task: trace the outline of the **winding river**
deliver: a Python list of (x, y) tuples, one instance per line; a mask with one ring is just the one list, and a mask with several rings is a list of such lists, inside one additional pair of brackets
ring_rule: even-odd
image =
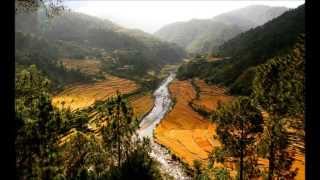
[(175, 77), (175, 73), (171, 73), (162, 83), (159, 87), (154, 93), (155, 101), (153, 108), (148, 115), (143, 118), (140, 124), (140, 128), (138, 131), (139, 137), (146, 137), (150, 138), (152, 150), (151, 151), (150, 156), (154, 159), (160, 163), (160, 169), (166, 173), (179, 180), (187, 180), (192, 179), (191, 177), (186, 175), (181, 164), (178, 162), (173, 160), (168, 150), (162, 147), (158, 144), (154, 142), (153, 135), (153, 131), (156, 126), (169, 110), (171, 106), (172, 102), (168, 88), (168, 86)]

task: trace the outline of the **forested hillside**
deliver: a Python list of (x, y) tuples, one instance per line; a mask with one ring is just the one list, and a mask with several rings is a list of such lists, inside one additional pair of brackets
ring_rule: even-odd
[(211, 19), (198, 20), (196, 19), (186, 22), (180, 22), (172, 24), (167, 25), (162, 28), (155, 33), (156, 36), (162, 39), (167, 41), (176, 43), (181, 46), (185, 48), (188, 52), (193, 53), (205, 53), (217, 48), (220, 45), (244, 31), (262, 24), (280, 15), (287, 10), (287, 8), (281, 7), (255, 6), (249, 6), (244, 8), (243, 8), (229, 12), (216, 16)]
[[(149, 76), (148, 71), (159, 71), (163, 65), (180, 62), (185, 55), (184, 50), (176, 45), (169, 43), (163, 42), (146, 33), (127, 29), (118, 26), (109, 21), (96, 18), (79, 13), (71, 12), (64, 12), (50, 19), (40, 19), (46, 17), (41, 15), (40, 9), (38, 13), (17, 14), (16, 19), (16, 37), (18, 63), (27, 64), (37, 64), (39, 68), (43, 68), (44, 72), (48, 74), (50, 78), (55, 77), (59, 83), (66, 84), (81, 79), (80, 75), (78, 79), (65, 80), (64, 73), (57, 73), (54, 75), (52, 68), (61, 68), (58, 60), (62, 58), (83, 59), (83, 58), (96, 59), (102, 62), (104, 71), (110, 73), (135, 79), (140, 79), (135, 76)], [(28, 58), (27, 54), (31, 54), (37, 58)], [(37, 62), (36, 59), (42, 59)]]
[[(304, 158), (305, 150), (304, 138), (305, 140), (304, 121), (305, 105), (304, 101), (305, 87), (304, 89), (305, 77), (305, 43), (304, 36), (301, 36), (291, 48), (286, 53), (269, 59), (264, 63), (257, 66), (253, 76), (252, 93), (248, 96), (239, 96), (229, 103), (219, 105), (210, 115), (212, 121), (216, 126), (216, 131), (217, 135), (212, 139), (219, 140), (222, 145), (213, 149), (208, 158), (209, 164), (207, 167), (201, 167), (200, 161), (194, 161), (194, 168), (198, 170), (195, 176), (204, 179), (233, 179), (233, 177), (241, 179), (258, 179), (262, 178), (277, 179), (304, 179), (305, 169), (305, 162)], [(231, 163), (236, 163), (236, 176), (231, 175), (230, 166)]]
[(179, 70), (178, 77), (183, 79), (197, 76), (206, 79), (207, 82), (212, 83), (218, 83), (226, 85), (230, 87), (232, 92), (238, 94), (250, 94), (251, 90), (251, 85), (255, 72), (254, 67), (265, 62), (268, 59), (278, 55), (287, 53), (297, 41), (299, 36), (305, 32), (305, 23), (304, 18), (305, 16), (304, 5), (303, 5), (295, 9), (291, 10), (261, 26), (245, 32), (239, 35), (220, 46), (218, 51), (214, 51), (213, 53), (223, 57), (232, 57), (224, 60), (210, 62), (205, 59), (207, 58), (199, 58), (184, 65)]
[(15, 38), (16, 43), (15, 44), (15, 60), (16, 68), (21, 67), (19, 68), (27, 67), (31, 65), (37, 65), (49, 78), (53, 84), (52, 89), (58, 89), (65, 85), (76, 82), (88, 82), (92, 80), (92, 77), (87, 76), (79, 71), (71, 69), (72, 70), (67, 70), (62, 64), (58, 62), (58, 59), (62, 57), (78, 57), (84, 55), (89, 55), (94, 53), (94, 51), (86, 50), (82, 48), (72, 45), (68, 45), (67, 43), (59, 42), (53, 43), (41, 37), (37, 37), (33, 35), (17, 32)]

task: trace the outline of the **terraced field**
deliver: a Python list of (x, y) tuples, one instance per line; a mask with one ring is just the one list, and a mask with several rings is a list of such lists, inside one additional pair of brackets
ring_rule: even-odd
[(81, 72), (90, 75), (95, 75), (100, 72), (101, 63), (102, 62), (94, 59), (62, 59), (61, 61), (64, 66), (68, 69), (79, 69), (80, 71)]
[[(106, 79), (100, 82), (92, 84), (87, 84), (71, 86), (60, 93), (53, 97), (52, 104), (59, 108), (68, 107), (73, 110), (80, 108), (85, 108), (91, 105), (97, 100), (104, 100), (111, 96), (115, 95), (117, 90), (122, 94), (126, 94), (134, 92), (138, 90), (139, 86), (135, 82), (117, 77), (108, 75)], [(129, 95), (128, 101), (132, 108), (135, 116), (140, 119), (147, 113), (152, 109), (154, 101), (152, 94), (149, 92), (144, 92), (130, 96)], [(106, 125), (106, 121), (102, 119), (98, 120), (92, 118), (88, 123), (88, 127), (98, 139), (101, 137), (100, 131), (102, 127)], [(59, 139), (59, 144), (62, 145), (69, 141), (76, 133), (78, 130), (72, 129)]]
[(213, 140), (213, 136), (215, 135), (215, 124), (211, 123), (196, 112), (189, 106), (189, 102), (193, 100), (196, 96), (196, 93), (191, 84), (190, 81), (180, 81), (174, 80), (169, 87), (172, 98), (174, 98), (176, 102), (174, 107), (161, 121), (155, 130), (155, 140), (159, 143), (165, 146), (173, 152), (177, 156), (185, 162), (190, 165), (192, 165), (194, 160), (200, 160), (206, 162), (209, 152), (215, 147), (219, 146), (220, 144), (217, 140)]
[[(300, 147), (305, 147), (303, 140), (300, 139), (295, 137), (298, 134), (302, 132), (297, 132), (301, 130), (293, 129), (288, 127), (289, 132), (291, 132), (290, 137), (291, 140), (289, 141), (290, 143), (289, 148), (289, 152), (294, 154), (294, 160), (291, 169), (293, 170), (297, 168), (298, 170), (297, 174), (295, 178), (296, 179), (298, 180), (305, 179), (305, 153), (301, 151)], [(266, 159), (259, 158), (259, 162), (261, 165), (261, 167), (267, 169), (268, 165), (268, 160)], [(267, 112), (263, 111), (262, 114), (264, 119), (265, 119), (269, 118), (269, 114)]]
[[(294, 151), (295, 152), (294, 159), (291, 169), (291, 170), (298, 169), (297, 174), (295, 178), (297, 180), (301, 180), (305, 179), (305, 154), (302, 153), (298, 151), (291, 149), (290, 148), (290, 152)], [(267, 170), (268, 166), (268, 160), (266, 159), (259, 158), (259, 163), (261, 167), (262, 168), (266, 170)]]
[(149, 112), (152, 108), (154, 104), (154, 99), (151, 93), (149, 92), (141, 94), (140, 94), (129, 97), (129, 99), (128, 99), (130, 104), (133, 109), (134, 113), (134, 116), (140, 119)]
[(117, 90), (118, 91), (123, 94), (131, 93), (139, 89), (139, 85), (132, 81), (114, 76), (108, 75), (105, 80), (91, 84), (87, 84), (75, 85), (68, 88), (54, 96), (52, 102), (53, 106), (60, 108), (65, 107), (65, 108), (69, 107), (72, 110), (89, 106), (97, 100), (104, 100), (116, 94)]
[(199, 98), (196, 99), (192, 101), (193, 105), (195, 105), (199, 107), (208, 112), (212, 111), (217, 108), (219, 102), (222, 103), (226, 103), (231, 101), (235, 98), (227, 94), (227, 90), (222, 87), (220, 87), (216, 85), (209, 85), (202, 80), (196, 80), (194, 81), (195, 85), (199, 88)]
[[(176, 103), (173, 109), (161, 121), (155, 130), (155, 141), (165, 146), (174, 154), (191, 166), (193, 165), (193, 160), (201, 160), (203, 164), (206, 164), (209, 152), (210, 152), (216, 147), (220, 146), (220, 141), (212, 139), (215, 134), (216, 125), (201, 116), (189, 106), (189, 102), (194, 101), (192, 102), (211, 111), (217, 108), (218, 101), (225, 103), (232, 101), (233, 97), (226, 94), (226, 90), (220, 87), (213, 85), (207, 85), (203, 80), (196, 80), (195, 83), (199, 88), (199, 96), (196, 100), (196, 93), (190, 81), (180, 81), (174, 80), (169, 87), (172, 98), (175, 99)], [(304, 164), (305, 165), (304, 155), (296, 150), (295, 160), (293, 163), (293, 168), (299, 168), (296, 178), (299, 179), (303, 179), (305, 174)], [(231, 175), (235, 176), (236, 173), (235, 169), (236, 167), (234, 163), (230, 162), (226, 162), (225, 164), (231, 171)], [(267, 168), (268, 160), (266, 159), (259, 158), (259, 162), (262, 168)], [(218, 167), (224, 166), (221, 164), (214, 164)], [(267, 114), (263, 113), (264, 118), (267, 118)]]

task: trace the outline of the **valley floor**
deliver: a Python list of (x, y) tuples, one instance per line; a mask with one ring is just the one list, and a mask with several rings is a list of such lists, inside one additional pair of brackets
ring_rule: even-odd
[[(214, 85), (208, 85), (203, 80), (183, 81), (175, 80), (169, 85), (169, 90), (174, 103), (173, 107), (160, 122), (154, 131), (155, 141), (168, 149), (170, 153), (175, 155), (185, 163), (192, 167), (194, 160), (200, 160), (203, 165), (207, 165), (209, 153), (215, 148), (221, 145), (219, 141), (213, 138), (216, 134), (216, 124), (209, 121), (209, 119), (199, 114), (194, 107), (198, 107), (208, 112), (215, 110), (219, 103), (227, 103), (235, 98), (227, 94), (227, 92), (224, 88)], [(139, 87), (135, 82), (125, 79), (113, 76), (109, 76), (105, 80), (92, 84), (87, 84), (71, 86), (55, 96), (52, 101), (53, 105), (59, 108), (65, 107), (69, 107), (73, 110), (79, 108), (84, 108), (89, 106), (97, 100), (104, 100), (114, 95), (118, 89), (119, 93), (128, 94), (138, 91)], [(154, 98), (151, 92), (144, 92), (129, 96), (128, 100), (129, 104), (133, 107), (134, 115), (139, 119), (143, 118), (152, 108), (154, 104)], [(297, 179), (304, 179), (304, 154), (298, 152), (293, 167), (299, 168)], [(90, 128), (95, 136), (99, 137), (101, 128), (107, 122), (98, 122), (92, 121), (88, 123), (89, 130)], [(73, 129), (60, 138), (59, 145), (64, 144), (77, 132)], [(268, 160), (264, 159), (260, 159), (261, 166), (266, 168)], [(168, 161), (169, 164), (174, 162), (169, 161), (169, 155), (163, 155), (163, 161)], [(234, 175), (236, 173), (234, 170), (230, 172)], [(235, 165), (231, 163), (229, 169)]]

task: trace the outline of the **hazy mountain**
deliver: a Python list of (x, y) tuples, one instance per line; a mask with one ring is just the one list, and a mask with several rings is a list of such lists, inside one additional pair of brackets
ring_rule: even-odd
[(250, 6), (239, 9), (226, 13), (221, 14), (221, 15), (216, 16), (211, 20), (218, 21), (233, 24), (235, 24), (243, 28), (247, 29), (248, 27), (251, 28), (261, 25), (274, 18), (277, 17), (289, 9), (285, 7), (273, 7), (262, 5), (253, 5), (251, 6)]
[(250, 6), (236, 10), (216, 16), (211, 19), (199, 20), (192, 20), (185, 22), (179, 22), (167, 25), (162, 28), (155, 33), (156, 36), (162, 39), (167, 41), (176, 43), (181, 46), (185, 48), (189, 52), (193, 53), (202, 52), (207, 52), (217, 47), (238, 34), (249, 29), (260, 25), (280, 15), (288, 9), (284, 7), (273, 7), (258, 5), (260, 6)]

